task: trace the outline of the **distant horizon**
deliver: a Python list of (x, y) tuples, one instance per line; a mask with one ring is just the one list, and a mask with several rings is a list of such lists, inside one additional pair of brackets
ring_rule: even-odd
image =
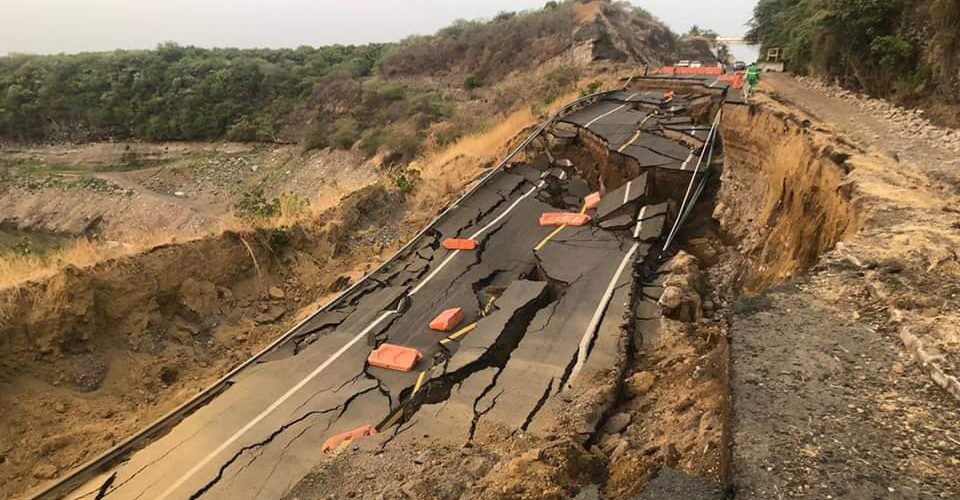
[[(433, 34), (459, 19), (486, 20), (503, 11), (535, 10), (543, 7), (545, 0), (492, 0), (481, 3), (462, 0), (406, 0), (413, 8), (398, 9), (396, 3), (388, 0), (359, 0), (347, 5), (329, 1), (277, 0), (269, 5), (253, 2), (242, 4), (225, 0), (209, 0), (199, 3), (186, 0), (168, 0), (162, 4), (129, 4), (124, 0), (92, 0), (81, 5), (69, 0), (9, 0), (11, 4), (0, 23), (0, 55), (48, 55), (150, 50), (165, 42), (208, 49), (294, 49), (300, 46), (360, 45), (398, 42), (409, 36)], [(706, 7), (715, 3), (708, 0), (633, 0), (632, 4), (646, 9), (677, 33), (684, 33), (693, 25), (713, 30), (724, 36), (742, 36), (756, 0), (731, 0), (721, 9)]]

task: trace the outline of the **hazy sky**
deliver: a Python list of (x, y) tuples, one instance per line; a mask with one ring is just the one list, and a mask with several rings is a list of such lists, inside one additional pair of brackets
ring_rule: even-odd
[[(490, 18), (498, 12), (542, 7), (546, 0), (181, 0), (0, 0), (0, 54), (12, 52), (43, 53), (98, 51), (119, 48), (151, 48), (164, 41), (174, 41), (184, 45), (246, 47), (295, 47), (299, 45), (354, 44), (379, 41), (396, 41), (408, 35), (432, 33), (456, 19)], [(696, 0), (633, 0), (633, 4), (645, 7), (677, 31), (685, 31), (693, 24), (714, 29), (726, 36), (741, 35), (756, 0)]]

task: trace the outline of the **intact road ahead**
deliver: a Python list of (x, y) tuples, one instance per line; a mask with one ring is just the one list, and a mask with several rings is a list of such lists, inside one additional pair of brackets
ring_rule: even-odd
[[(487, 424), (535, 431), (552, 417), (542, 409), (586, 372), (611, 366), (623, 324), (633, 314), (630, 303), (636, 267), (660, 254), (657, 244), (669, 229), (709, 131), (684, 114), (699, 97), (638, 90), (611, 94), (566, 118), (549, 132), (555, 155), (544, 151), (494, 174), (470, 196), (458, 203), (407, 249), (335, 303), (298, 327), (289, 338), (230, 379), (222, 392), (145, 446), (105, 465), (78, 486), (70, 485), (68, 498), (279, 498), (326, 457), (320, 448), (330, 437), (368, 424), (377, 427), (383, 440), (417, 415), (415, 425), (463, 442)], [(384, 343), (417, 349), (424, 356), (411, 372), (398, 372), (367, 365), (369, 352)], [(593, 222), (583, 227), (541, 227), (540, 215), (552, 212), (587, 213)], [(465, 317), (456, 333), (438, 333), (427, 326), (441, 311), (462, 307)], [(449, 237), (479, 241), (476, 250), (445, 250), (440, 244)], [(604, 143), (608, 158), (589, 157), (583, 142)], [(602, 187), (604, 194), (597, 208), (584, 209), (587, 197)], [(560, 155), (580, 151), (576, 161), (592, 163), (588, 170)], [(656, 289), (648, 289), (646, 303), (656, 299)]]

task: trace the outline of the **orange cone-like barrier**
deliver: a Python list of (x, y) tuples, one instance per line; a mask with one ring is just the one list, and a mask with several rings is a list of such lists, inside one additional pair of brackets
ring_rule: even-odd
[(378, 432), (374, 426), (367, 424), (351, 431), (336, 435), (326, 440), (322, 446), (322, 452), (327, 453), (337, 449), (341, 444), (352, 441), (357, 440), (377, 434)]
[(450, 332), (455, 328), (463, 321), (464, 315), (462, 308), (453, 308), (444, 311), (431, 322), (429, 326), (432, 330), (444, 332)]
[(703, 76), (715, 76), (723, 74), (723, 69), (717, 66), (712, 66), (696, 68), (688, 67), (665, 66), (658, 69), (653, 74), (667, 75), (672, 76), (696, 75)]
[(456, 239), (450, 238), (445, 240), (441, 243), (443, 247), (448, 250), (459, 250), (470, 251), (475, 250), (478, 246), (478, 241), (471, 239)]
[(574, 213), (546, 213), (541, 215), (539, 222), (541, 226), (547, 227), (556, 226), (573, 226), (575, 227), (584, 226), (590, 223), (592, 219), (592, 217), (586, 214)]
[(599, 206), (601, 200), (601, 196), (599, 192), (595, 192), (585, 197), (585, 206), (586, 210), (590, 210), (595, 209)]
[(389, 344), (383, 344), (378, 348), (371, 352), (368, 358), (368, 363), (372, 366), (393, 370), (405, 372), (411, 371), (422, 358), (422, 354), (418, 350), (410, 348)]

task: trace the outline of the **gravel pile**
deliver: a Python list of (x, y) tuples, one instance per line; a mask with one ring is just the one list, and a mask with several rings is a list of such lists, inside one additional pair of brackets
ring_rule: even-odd
[(925, 116), (925, 111), (921, 109), (907, 109), (867, 95), (851, 91), (835, 85), (828, 84), (816, 78), (799, 76), (795, 79), (808, 87), (832, 97), (842, 99), (877, 118), (887, 120), (901, 130), (902, 137), (909, 139), (922, 139), (935, 141), (960, 154), (960, 130), (937, 126), (931, 123)]

